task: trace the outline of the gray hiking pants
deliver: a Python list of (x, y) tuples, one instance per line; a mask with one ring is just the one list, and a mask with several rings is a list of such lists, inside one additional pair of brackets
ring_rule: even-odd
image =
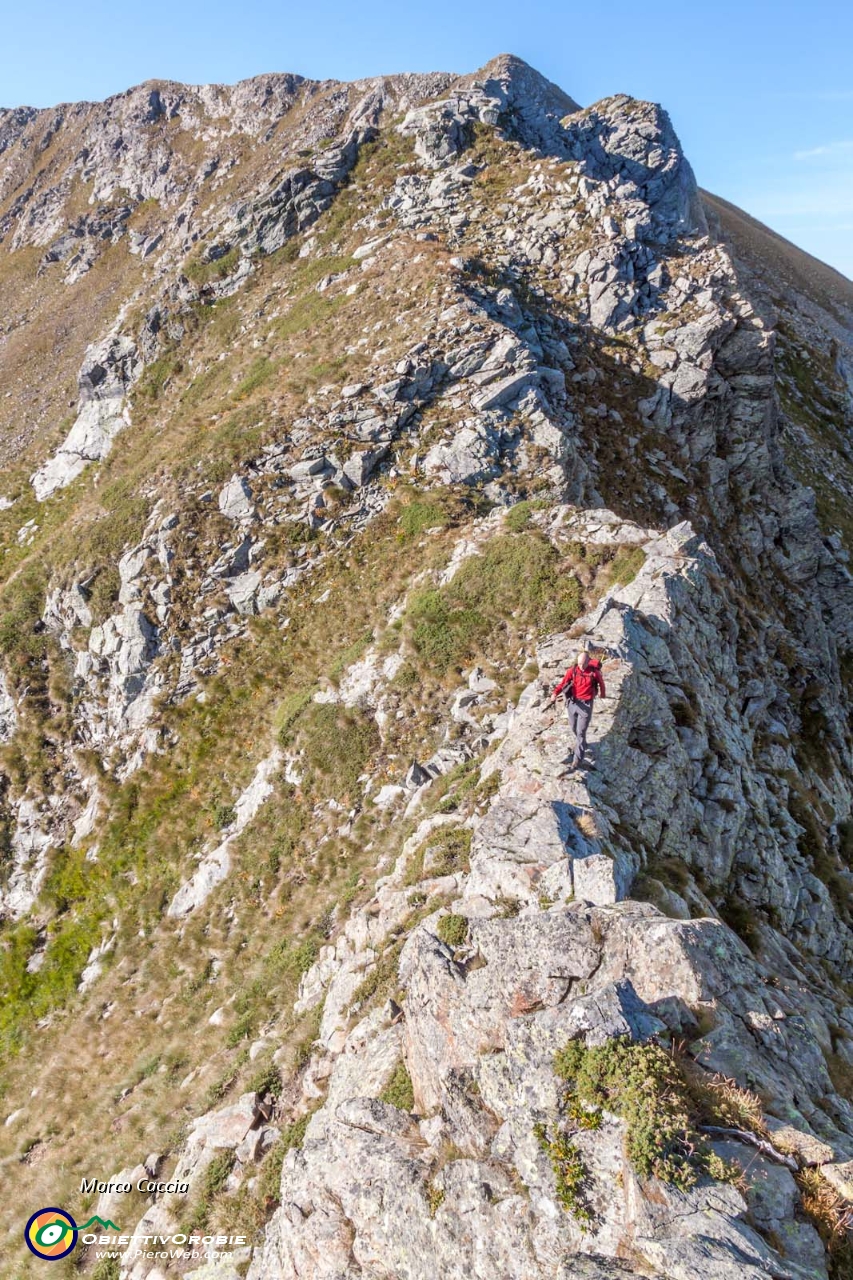
[(592, 713), (592, 701), (586, 702), (569, 698), (566, 702), (566, 712), (569, 724), (576, 738), (576, 742), (572, 764), (577, 767), (582, 761), (585, 753), (587, 733)]

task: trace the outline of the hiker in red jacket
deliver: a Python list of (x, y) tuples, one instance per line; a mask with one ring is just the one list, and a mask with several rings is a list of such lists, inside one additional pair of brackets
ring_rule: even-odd
[(557, 686), (548, 705), (553, 705), (560, 694), (564, 694), (568, 722), (577, 739), (573, 757), (568, 771), (579, 768), (585, 755), (587, 733), (591, 717), (594, 698), (598, 695), (607, 697), (599, 661), (590, 657), (586, 651), (580, 651)]

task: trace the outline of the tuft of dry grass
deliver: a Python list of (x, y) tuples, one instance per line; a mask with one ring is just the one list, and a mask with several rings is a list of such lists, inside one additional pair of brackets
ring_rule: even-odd
[(601, 838), (602, 834), (598, 818), (593, 811), (584, 811), (575, 818), (575, 824), (584, 836), (591, 840), (596, 840)]
[(827, 1250), (831, 1280), (850, 1280), (853, 1275), (853, 1206), (839, 1195), (817, 1168), (803, 1168), (794, 1176), (799, 1189), (802, 1209), (817, 1230)]
[(762, 1101), (758, 1094), (740, 1085), (734, 1080), (719, 1073), (711, 1074), (707, 1072), (686, 1055), (681, 1055), (681, 1065), (694, 1101), (706, 1119), (714, 1124), (743, 1129), (765, 1139), (770, 1138), (764, 1119), (764, 1109)]

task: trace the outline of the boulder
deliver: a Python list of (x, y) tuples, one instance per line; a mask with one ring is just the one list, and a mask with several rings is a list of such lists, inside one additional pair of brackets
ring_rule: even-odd
[(597, 905), (604, 905), (618, 902), (627, 897), (633, 877), (631, 864), (625, 859), (602, 854), (593, 854), (586, 857), (575, 858), (572, 863), (572, 872), (575, 896), (580, 900), (587, 901)]
[(255, 515), (255, 509), (252, 503), (252, 490), (246, 479), (236, 473), (220, 491), (218, 503), (220, 512), (228, 519), (239, 522), (251, 520)]
[(510, 404), (519, 397), (529, 387), (536, 384), (540, 378), (536, 370), (525, 370), (510, 375), (490, 385), (485, 389), (474, 394), (471, 403), (476, 412), (483, 412)]
[(315, 458), (303, 460), (288, 469), (288, 473), (295, 482), (300, 482), (323, 473), (329, 468), (329, 464), (324, 454)]
[(192, 1122), (191, 1141), (202, 1144), (209, 1149), (238, 1149), (254, 1125), (260, 1113), (259, 1096), (255, 1093), (248, 1093), (243, 1095), (234, 1103), (217, 1111), (208, 1113)]
[(369, 479), (382, 459), (388, 454), (390, 446), (386, 445), (376, 449), (363, 450), (352, 454), (343, 466), (343, 473), (355, 488), (363, 486)]
[(423, 469), (426, 474), (435, 476), (447, 484), (464, 483), (473, 483), (489, 478), (497, 472), (496, 462), (498, 455), (498, 441), (495, 433), (480, 423), (462, 426), (451, 441), (438, 443), (430, 448), (423, 461)]
[(823, 1164), (820, 1168), (820, 1172), (838, 1194), (847, 1201), (853, 1203), (853, 1160), (844, 1162)]
[(251, 615), (258, 612), (258, 597), (261, 585), (261, 573), (253, 570), (241, 574), (227, 582), (226, 591), (231, 602), (238, 613), (244, 615)]

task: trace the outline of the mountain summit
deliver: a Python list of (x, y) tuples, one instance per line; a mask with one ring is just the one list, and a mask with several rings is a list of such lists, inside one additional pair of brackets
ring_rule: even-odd
[[(471, 75), (395, 75), (346, 84), (269, 74), (231, 86), (150, 82), (102, 102), (0, 111), (0, 990), (0, 1166), (15, 1188), (1, 1274), (37, 1275), (22, 1229), (41, 1204), (123, 1222), (129, 1239), (112, 1259), (81, 1241), (62, 1265), (100, 1279), (293, 1280), (836, 1279), (850, 1274), (853, 1191), (853, 724), (853, 285), (698, 185), (665, 110), (620, 94), (586, 108), (508, 54)], [(572, 770), (575, 737), (552, 692), (582, 649), (596, 659), (607, 697), (592, 702), (586, 757)], [(81, 1179), (131, 1188), (80, 1205)]]

